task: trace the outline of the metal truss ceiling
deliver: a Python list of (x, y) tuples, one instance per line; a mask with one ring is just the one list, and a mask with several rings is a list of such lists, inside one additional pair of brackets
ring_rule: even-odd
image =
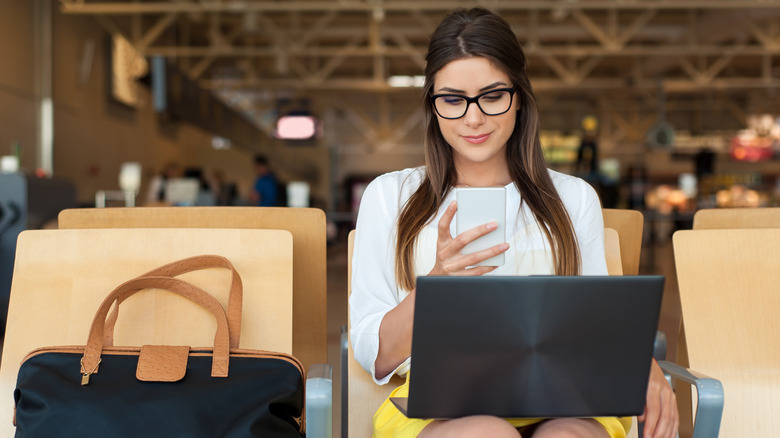
[(92, 15), (107, 29), (124, 34), (144, 55), (160, 55), (173, 59), (192, 78), (219, 93), (260, 97), (285, 91), (294, 95), (331, 96), (343, 103), (346, 95), (382, 95), (387, 105), (387, 95), (405, 93), (388, 85), (391, 75), (421, 75), (428, 37), (442, 16), (452, 8), (479, 5), (498, 12), (512, 25), (528, 55), (529, 73), (537, 92), (604, 102), (634, 100), (654, 111), (659, 83), (666, 94), (698, 95), (759, 96), (780, 86), (780, 0), (493, 0), (475, 1), (427, 0), (414, 1), (388, 0), (120, 1), (59, 0), (62, 13)]

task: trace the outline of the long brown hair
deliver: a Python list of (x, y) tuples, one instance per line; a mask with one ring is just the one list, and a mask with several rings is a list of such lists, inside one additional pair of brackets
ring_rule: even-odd
[(414, 248), (420, 232), (435, 216), (448, 192), (457, 179), (451, 147), (444, 140), (430, 100), (436, 73), (451, 61), (471, 57), (484, 57), (510, 77), (516, 90), (519, 107), (515, 128), (507, 142), (506, 155), (509, 171), (514, 183), (545, 235), (553, 251), (553, 261), (557, 275), (577, 275), (580, 271), (580, 253), (571, 221), (548, 173), (539, 140), (540, 119), (534, 93), (525, 71), (526, 65), (525, 55), (508, 23), (497, 15), (483, 8), (458, 9), (446, 16), (431, 37), (426, 58), (425, 80), (423, 100), (426, 127), (425, 154), (426, 173), (421, 185), (404, 205), (398, 220), (395, 273), (398, 284), (406, 290), (413, 290), (415, 283), (415, 273), (413, 267)]

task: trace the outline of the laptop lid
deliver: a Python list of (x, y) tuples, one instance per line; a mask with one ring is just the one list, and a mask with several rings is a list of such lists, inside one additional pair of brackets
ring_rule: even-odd
[(549, 276), (513, 277), (484, 276), (480, 277), (418, 277), (417, 283), (412, 348), (409, 399), (392, 401), (410, 418), (451, 418), (481, 414), (509, 417), (551, 418), (559, 417), (634, 416), (643, 412), (664, 283), (663, 276)]

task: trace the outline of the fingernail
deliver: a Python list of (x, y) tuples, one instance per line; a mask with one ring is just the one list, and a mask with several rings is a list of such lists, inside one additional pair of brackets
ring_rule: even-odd
[(490, 222), (486, 225), (489, 230), (494, 230), (499, 226), (494, 222)]
[(506, 251), (509, 247), (509, 244), (507, 243), (502, 243), (500, 246), (500, 250), (502, 251)]
[(456, 207), (457, 203), (456, 201), (452, 201), (449, 206), (450, 209), (452, 209)]

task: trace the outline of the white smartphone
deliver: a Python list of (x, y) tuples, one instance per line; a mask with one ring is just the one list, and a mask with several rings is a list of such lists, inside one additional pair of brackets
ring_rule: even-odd
[[(506, 241), (505, 231), (506, 203), (506, 191), (504, 187), (469, 187), (467, 188), (456, 188), (457, 211), (456, 216), (456, 231), (457, 235), (475, 227), (480, 226), (492, 221), (498, 225), (497, 229), (471, 242), (464, 247), (461, 254), (469, 254), (498, 245)], [(493, 257), (476, 264), (475, 266), (500, 266), (504, 264), (504, 252)]]

